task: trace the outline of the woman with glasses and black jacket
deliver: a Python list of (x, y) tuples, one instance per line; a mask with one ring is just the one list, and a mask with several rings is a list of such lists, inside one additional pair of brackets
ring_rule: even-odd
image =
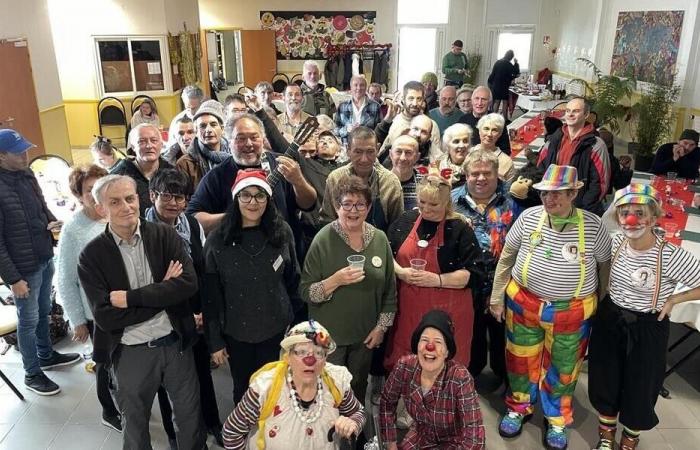
[(300, 278), (292, 231), (279, 215), (271, 198), (272, 190), (262, 170), (239, 170), (232, 190), (233, 202), (227, 211), (221, 224), (208, 235), (204, 251), (206, 272), (204, 281), (205, 293), (203, 308), (207, 336), (213, 361), (221, 365), (228, 358), (234, 385), (233, 394), (235, 403), (239, 402), (246, 391), (250, 377), (258, 368), (269, 362), (278, 360), (280, 343), (288, 326), (292, 323), (295, 310), (302, 305), (298, 292)]

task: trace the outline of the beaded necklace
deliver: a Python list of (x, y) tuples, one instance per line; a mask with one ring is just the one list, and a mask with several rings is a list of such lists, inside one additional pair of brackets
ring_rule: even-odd
[(315, 402), (318, 406), (314, 410), (312, 405), (306, 410), (300, 406), (300, 400), (293, 381), (290, 369), (287, 374), (287, 382), (289, 386), (291, 402), (296, 415), (304, 424), (311, 424), (320, 418), (323, 404), (322, 399), (323, 384), (320, 378), (317, 381), (317, 390), (316, 397), (320, 400)]

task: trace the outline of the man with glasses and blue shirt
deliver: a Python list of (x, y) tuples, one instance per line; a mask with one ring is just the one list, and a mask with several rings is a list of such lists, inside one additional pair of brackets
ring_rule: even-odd
[(54, 395), (60, 392), (60, 388), (44, 374), (45, 370), (77, 362), (81, 359), (77, 353), (61, 354), (53, 350), (49, 334), (48, 316), (51, 308), (51, 285), (54, 273), (52, 229), (61, 225), (49, 210), (42, 195), (37, 181), (32, 171), (28, 169), (28, 151), (35, 146), (14, 130), (0, 128), (0, 277), (11, 289), (17, 310), (18, 319), (17, 336), (25, 373), (25, 387), (40, 395)]
[(292, 222), (298, 210), (309, 211), (314, 207), (316, 200), (316, 192), (303, 176), (298, 162), (291, 158), (271, 152), (263, 154), (263, 143), (265, 136), (263, 124), (256, 116), (247, 113), (227, 122), (224, 133), (231, 146), (232, 157), (211, 170), (201, 181), (189, 203), (186, 213), (191, 214), (199, 221), (207, 234), (220, 223), (226, 211), (233, 202), (230, 191), (239, 169), (259, 168), (268, 169), (271, 173), (278, 169), (283, 179), (273, 187), (272, 198), (285, 221)]

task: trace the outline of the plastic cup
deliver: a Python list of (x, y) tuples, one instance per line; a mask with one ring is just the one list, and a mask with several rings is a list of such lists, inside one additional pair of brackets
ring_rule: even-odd
[(347, 257), (348, 266), (352, 268), (355, 268), (364, 269), (364, 265), (366, 259), (364, 255), (351, 255)]
[(666, 239), (675, 238), (675, 235), (678, 230), (678, 225), (675, 223), (669, 223), (671, 222), (664, 224), (665, 235)]
[(426, 270), (425, 269), (427, 265), (427, 261), (423, 259), (417, 258), (409, 260), (412, 269), (420, 271)]

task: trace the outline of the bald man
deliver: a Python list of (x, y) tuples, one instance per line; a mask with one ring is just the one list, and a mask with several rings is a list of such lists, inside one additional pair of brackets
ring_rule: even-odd
[[(490, 89), (485, 86), (478, 86), (472, 93), (471, 101), (472, 107), (472, 111), (463, 115), (457, 122), (464, 123), (470, 126), (473, 130), (477, 129), (476, 125), (481, 117), (488, 114), (489, 105), (492, 99), (492, 94)], [(511, 151), (510, 143), (508, 133), (504, 130), (495, 145), (508, 155), (510, 155)], [(471, 140), (472, 146), (480, 143), (480, 137), (478, 132), (473, 132)]]

